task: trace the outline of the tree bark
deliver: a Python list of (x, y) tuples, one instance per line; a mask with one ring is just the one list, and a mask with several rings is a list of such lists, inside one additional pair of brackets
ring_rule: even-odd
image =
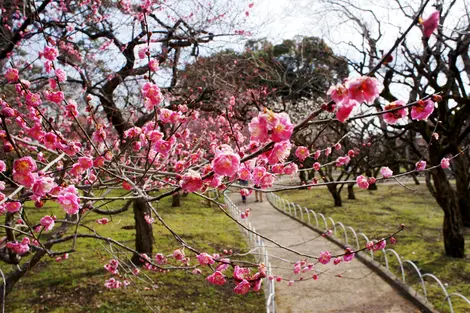
[(328, 185), (328, 189), (333, 198), (334, 202), (334, 206), (337, 207), (341, 207), (342, 205), (342, 201), (341, 196), (337, 189), (337, 185), (335, 184), (331, 184), (333, 185)]
[(443, 233), (445, 250), (446, 255), (453, 257), (460, 258), (465, 257), (465, 246), (463, 234), (463, 227), (461, 211), (460, 211), (458, 198), (456, 193), (452, 188), (448, 179), (445, 174), (444, 170), (439, 167), (432, 170), (432, 173), (435, 190), (436, 199), (438, 203), (444, 211)]
[(180, 196), (179, 192), (177, 192), (172, 195), (172, 207), (180, 207), (181, 205)]
[(354, 200), (356, 199), (354, 191), (354, 184), (348, 184), (347, 188), (348, 194), (348, 199), (350, 200)]
[(153, 245), (154, 241), (153, 234), (152, 224), (148, 224), (145, 218), (145, 214), (151, 216), (151, 211), (147, 202), (143, 199), (138, 199), (134, 201), (134, 207), (133, 205), (136, 232), (135, 249), (139, 254), (135, 254), (134, 255), (131, 260), (135, 265), (142, 265), (145, 263), (140, 256), (140, 254), (147, 254), (150, 258), (152, 255)]
[(453, 175), (456, 180), (457, 195), (459, 202), (460, 211), (462, 216), (463, 225), (470, 228), (470, 191), (468, 188), (470, 181), (468, 164), (467, 160), (465, 160), (463, 154), (453, 159)]

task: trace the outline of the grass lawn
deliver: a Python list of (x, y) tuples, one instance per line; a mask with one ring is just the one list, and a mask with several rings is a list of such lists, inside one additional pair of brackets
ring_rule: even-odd
[[(326, 188), (315, 188), (311, 190), (288, 191), (277, 193), (282, 197), (298, 204), (331, 217), (337, 222), (341, 222), (346, 226), (351, 226), (358, 232), (363, 232), (370, 238), (381, 238), (397, 229), (402, 222), (406, 225), (405, 231), (396, 236), (398, 241), (393, 247), (403, 258), (413, 261), (423, 272), (435, 274), (443, 283), (448, 284), (448, 292), (458, 292), (470, 298), (470, 258), (468, 254), (470, 247), (470, 230), (467, 229), (465, 234), (467, 255), (466, 259), (454, 259), (444, 255), (442, 232), (443, 212), (429, 193), (424, 185), (417, 186), (409, 184), (413, 191), (404, 188), (398, 185), (378, 185), (378, 190), (372, 191), (355, 188), (356, 200), (348, 200), (346, 188), (342, 191), (343, 207), (334, 207), (332, 198)], [(444, 296), (438, 287), (434, 284), (427, 287), (430, 298), (437, 309), (441, 310), (441, 306)], [(470, 312), (470, 306), (457, 298), (453, 298), (455, 312)], [(407, 271), (407, 283), (419, 281), (412, 277), (411, 271)], [(396, 270), (392, 270), (395, 274), (399, 274), (398, 264), (395, 260)], [(419, 290), (419, 284), (414, 284), (415, 290)], [(393, 256), (389, 254), (389, 260), (394, 260)], [(342, 236), (337, 227), (338, 237)], [(348, 238), (353, 235), (349, 231)], [(364, 245), (364, 240), (359, 242)]]
[[(265, 312), (264, 294), (261, 292), (240, 296), (233, 292), (234, 284), (229, 282), (222, 286), (213, 286), (206, 282), (205, 278), (209, 272), (204, 268), (202, 276), (179, 270), (166, 273), (158, 273), (142, 270), (140, 275), (149, 275), (158, 285), (157, 289), (146, 290), (138, 283), (139, 293), (133, 285), (125, 289), (109, 290), (104, 287), (104, 281), (112, 276), (102, 268), (113, 257), (107, 252), (109, 245), (90, 239), (79, 239), (77, 243), (77, 252), (70, 254), (69, 260), (58, 262), (46, 257), (19, 281), (8, 298), (6, 312), (33, 312), (82, 313), (89, 312), (99, 313), (110, 312), (152, 312), (146, 304), (152, 305), (154, 312)], [(218, 210), (210, 208), (197, 197), (191, 195), (182, 199), (181, 208), (171, 208), (171, 198), (165, 199), (158, 204), (158, 210), (169, 225), (184, 239), (194, 247), (209, 253), (220, 252), (224, 249), (229, 249), (246, 251), (248, 247), (237, 226)], [(113, 217), (109, 225), (99, 225), (94, 221), (101, 216), (90, 214), (87, 218), (87, 224), (103, 236), (112, 238), (133, 247), (135, 234), (132, 210)], [(179, 246), (166, 229), (157, 223), (153, 227), (155, 240), (154, 251), (169, 254)], [(64, 212), (52, 203), (47, 203), (43, 208), (37, 209), (30, 205), (26, 210), (29, 219), (35, 221), (47, 214), (54, 214), (61, 218)], [(62, 251), (70, 248), (70, 243), (54, 246), (54, 250)], [(2, 263), (1, 268), (5, 273), (12, 268)], [(122, 260), (126, 253), (114, 249), (114, 253), (119, 253)], [(191, 265), (198, 261), (191, 254)], [(250, 256), (244, 259), (253, 260)]]

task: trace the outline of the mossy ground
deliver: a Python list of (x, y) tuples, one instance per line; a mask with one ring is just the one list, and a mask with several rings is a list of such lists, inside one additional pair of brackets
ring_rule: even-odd
[[(331, 217), (337, 222), (341, 222), (346, 226), (351, 226), (358, 232), (362, 232), (370, 238), (380, 239), (396, 230), (402, 222), (406, 225), (405, 231), (401, 232), (397, 237), (398, 242), (393, 247), (404, 260), (411, 260), (425, 273), (431, 273), (437, 276), (448, 288), (449, 292), (458, 292), (468, 297), (470, 296), (470, 229), (465, 232), (467, 257), (463, 259), (458, 259), (447, 257), (444, 252), (442, 232), (443, 212), (429, 193), (424, 185), (417, 186), (409, 184), (410, 190), (398, 185), (379, 185), (377, 191), (362, 190), (355, 187), (356, 200), (347, 200), (347, 190), (342, 191), (343, 207), (334, 207), (332, 198), (325, 187), (311, 190), (288, 191), (277, 193), (282, 197), (298, 204)], [(428, 289), (428, 296), (437, 309), (447, 312), (447, 308), (442, 307), (444, 296), (432, 279), (426, 278), (431, 283), (426, 285)], [(470, 312), (470, 306), (457, 298), (453, 298), (455, 312)], [(414, 283), (415, 290), (421, 290), (416, 277), (411, 269), (407, 267), (407, 282)], [(388, 255), (393, 267), (392, 272), (399, 274), (398, 264), (392, 255)], [(342, 236), (338, 226), (338, 236)], [(352, 233), (347, 233), (351, 239)], [(363, 245), (364, 241), (359, 242)]]
[[(140, 292), (131, 286), (125, 289), (109, 290), (104, 287), (104, 281), (112, 276), (102, 268), (113, 257), (105, 250), (110, 248), (106, 243), (92, 239), (79, 239), (77, 243), (77, 252), (70, 254), (69, 260), (57, 262), (53, 259), (46, 257), (19, 281), (8, 298), (6, 312), (36, 312), (79, 313), (92, 312), (96, 313), (113, 312), (151, 312), (146, 302), (157, 312), (265, 312), (264, 294), (261, 292), (240, 296), (233, 292), (233, 283), (228, 283), (224, 286), (213, 286), (205, 281), (205, 275), (195, 275), (190, 272), (179, 270), (166, 273), (152, 273), (142, 270), (141, 274), (149, 274), (159, 287), (154, 290), (144, 290), (143, 286), (139, 286)], [(158, 204), (158, 210), (169, 225), (184, 239), (194, 247), (210, 253), (220, 252), (224, 249), (232, 249), (236, 251), (246, 251), (248, 247), (237, 226), (218, 210), (210, 207), (196, 196), (181, 197), (181, 208), (171, 208), (171, 199), (165, 199)], [(109, 225), (99, 225), (94, 221), (101, 216), (90, 214), (87, 218), (87, 224), (95, 228), (100, 235), (112, 238), (133, 247), (135, 235), (132, 207), (128, 212), (113, 217)], [(170, 253), (180, 246), (163, 226), (157, 223), (153, 227), (155, 240), (154, 252)], [(48, 202), (42, 209), (36, 209), (30, 204), (26, 209), (30, 220), (37, 221), (43, 216), (49, 214), (63, 216), (63, 210)], [(71, 247), (71, 242), (54, 246), (54, 250), (65, 250)], [(10, 266), (2, 265), (2, 270), (6, 273), (11, 270)], [(123, 203), (114, 203), (110, 209), (118, 208)], [(193, 265), (196, 259), (191, 255)]]

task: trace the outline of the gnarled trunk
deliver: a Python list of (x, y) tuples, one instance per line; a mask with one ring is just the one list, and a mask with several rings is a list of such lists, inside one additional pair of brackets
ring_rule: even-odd
[(328, 185), (328, 189), (333, 198), (334, 202), (334, 206), (337, 207), (343, 206), (342, 205), (342, 201), (341, 196), (337, 189), (337, 184), (330, 184), (332, 185)]
[(448, 179), (445, 174), (444, 170), (439, 167), (432, 170), (433, 179), (435, 191), (435, 196), (438, 203), (444, 212), (443, 232), (445, 251), (446, 255), (458, 258), (463, 258), (465, 255), (465, 246), (463, 234), (463, 228), (462, 217), (456, 192), (452, 188)]
[(172, 207), (180, 207), (181, 205), (180, 196), (179, 192), (177, 192), (172, 195)]
[(347, 187), (348, 195), (348, 199), (350, 200), (354, 200), (356, 199), (354, 191), (354, 183), (350, 184), (349, 183)]
[(461, 155), (453, 159), (453, 173), (456, 180), (457, 195), (459, 202), (460, 211), (462, 216), (463, 225), (470, 228), (470, 191), (468, 188), (470, 181), (468, 163), (465, 159), (463, 155)]
[(133, 256), (131, 261), (136, 265), (141, 265), (145, 263), (141, 258), (139, 254), (145, 253), (151, 258), (152, 254), (154, 240), (153, 235), (152, 224), (147, 223), (145, 217), (146, 215), (151, 216), (151, 211), (149, 206), (146, 200), (141, 198), (135, 200), (133, 205), (136, 233), (135, 250), (140, 253)]

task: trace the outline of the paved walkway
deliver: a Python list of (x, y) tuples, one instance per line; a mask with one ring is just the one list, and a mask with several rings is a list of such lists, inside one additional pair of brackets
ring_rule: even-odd
[[(296, 261), (302, 258), (292, 253), (276, 247), (272, 244), (265, 241), (270, 256), (270, 260), (275, 274), (286, 278), (284, 282), (276, 284), (276, 305), (278, 313), (302, 313), (306, 312), (319, 313), (414, 313), (421, 312), (414, 305), (404, 298), (381, 278), (355, 258), (350, 264), (342, 263), (336, 266), (332, 265), (316, 265), (318, 270), (329, 270), (316, 281), (311, 279), (288, 286), (287, 281), (294, 278), (293, 271), (293, 264), (288, 264), (275, 257)], [(326, 239), (320, 238), (310, 241), (308, 240), (318, 236), (317, 233), (274, 209), (265, 198), (263, 203), (255, 203), (254, 195), (248, 197), (247, 204), (243, 204), (238, 193), (233, 193), (230, 198), (240, 209), (251, 208), (252, 210), (249, 220), (259, 233), (303, 253), (317, 255), (322, 251), (328, 250), (334, 253), (342, 253), (341, 249)], [(310, 278), (312, 274), (310, 272), (303, 278)], [(344, 278), (336, 277), (340, 273)]]

